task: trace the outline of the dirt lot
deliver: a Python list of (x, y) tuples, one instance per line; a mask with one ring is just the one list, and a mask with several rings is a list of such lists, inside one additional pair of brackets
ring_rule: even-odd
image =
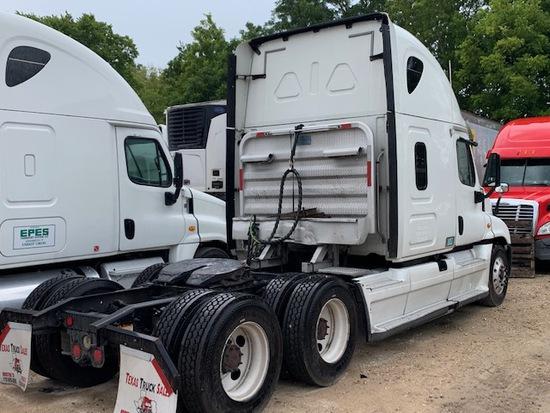
[[(508, 298), (501, 307), (494, 309), (471, 305), (450, 316), (374, 345), (359, 344), (352, 364), (344, 378), (332, 388), (319, 389), (282, 381), (268, 407), (269, 412), (481, 412), (550, 412), (550, 276), (530, 280), (515, 279), (511, 281)], [(0, 412), (32, 413), (87, 412), (112, 412), (116, 393), (116, 381), (87, 390), (79, 390), (63, 387), (56, 383), (36, 377), (25, 396), (16, 388), (0, 388)]]

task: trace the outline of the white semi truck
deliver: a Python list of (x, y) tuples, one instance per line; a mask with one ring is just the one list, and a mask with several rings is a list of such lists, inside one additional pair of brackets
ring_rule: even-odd
[[(282, 367), (295, 379), (317, 386), (330, 386), (346, 371), (359, 337), (371, 342), (451, 312), (471, 302), (497, 307), (505, 299), (510, 268), (510, 237), (506, 225), (494, 216), (476, 175), (466, 126), (445, 75), (430, 52), (410, 34), (392, 23), (386, 14), (376, 13), (255, 39), (239, 46), (230, 60), (228, 82), (226, 156), (227, 239), (230, 247), (241, 259), (195, 259), (147, 268), (129, 290), (107, 279), (91, 280), (69, 275), (41, 284), (27, 299), (22, 310), (5, 309), (0, 315), (4, 348), (25, 348), (16, 372), (9, 352), (0, 353), (0, 377), (25, 388), (29, 367), (40, 374), (80, 386), (89, 386), (111, 379), (121, 367), (116, 412), (155, 407), (162, 412), (248, 412), (263, 409), (272, 394)], [(485, 184), (501, 191), (498, 154), (490, 157)]]
[[(0, 143), (0, 288), (2, 292), (0, 307), (20, 305), (26, 297), (41, 281), (62, 274), (81, 274), (91, 277), (111, 278), (128, 285), (141, 270), (155, 263), (176, 261), (206, 254), (227, 257), (224, 203), (186, 186), (174, 186), (172, 177), (178, 174), (170, 154), (152, 117), (132, 89), (109, 65), (88, 49), (60, 33), (21, 17), (2, 14), (1, 22)], [(182, 196), (170, 197), (166, 196), (180, 191)]]

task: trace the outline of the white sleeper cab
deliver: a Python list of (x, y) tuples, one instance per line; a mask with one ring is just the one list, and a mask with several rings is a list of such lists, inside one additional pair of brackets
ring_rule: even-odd
[(131, 284), (133, 276), (149, 265), (166, 261), (172, 262), (216, 252), (221, 257), (226, 257), (224, 203), (185, 186), (181, 187), (181, 196), (168, 198), (167, 194), (180, 193), (173, 182), (178, 173), (156, 123), (130, 86), (101, 58), (77, 42), (47, 27), (22, 17), (2, 13), (0, 35), (0, 268), (1, 307), (21, 304), (30, 291), (42, 281), (62, 273), (111, 278)]
[[(234, 94), (228, 98), (228, 131), (236, 131), (237, 150), (233, 162), (236, 177), (234, 202), (228, 195), (228, 210), (233, 210), (232, 233), (239, 256), (263, 271), (282, 266), (288, 271), (317, 274), (298, 283), (324, 282), (326, 276), (345, 283), (348, 293), (327, 292), (322, 298), (312, 289), (305, 292), (313, 300), (309, 313), (323, 333), (309, 338), (319, 354), (306, 354), (311, 350), (295, 348), (296, 342), (285, 342), (285, 357), (300, 349), (296, 365), (286, 366), (295, 377), (324, 386), (342, 372), (352, 352), (356, 318), (370, 340), (382, 338), (408, 327), (448, 313), (465, 304), (477, 301), (498, 306), (505, 297), (510, 267), (510, 237), (506, 225), (493, 215), (474, 168), (471, 139), (449, 82), (435, 58), (414, 36), (390, 22), (386, 14), (376, 14), (263, 37), (239, 46), (234, 57)], [(498, 156), (489, 161), (491, 186), (498, 187)], [(283, 335), (295, 326), (282, 325)], [(299, 297), (291, 295), (289, 306)]]
[[(262, 37), (240, 45), (230, 58), (226, 114), (225, 164), (226, 236), (228, 248), (238, 259), (219, 258), (216, 218), (217, 202), (183, 186), (182, 146), (177, 148), (173, 167), (159, 131), (133, 93), (105, 64), (79, 46), (52, 31), (19, 18), (2, 17), (2, 29), (14, 38), (4, 53), (10, 67), (34, 59), (32, 68), (7, 76), (11, 83), (38, 72), (16, 86), (3, 85), (3, 144), (11, 151), (2, 162), (2, 177), (16, 176), (3, 185), (2, 263), (15, 265), (105, 257), (127, 252), (168, 250), (169, 263), (146, 267), (128, 290), (108, 278), (88, 279), (67, 273), (39, 285), (26, 299), (22, 310), (4, 309), (0, 314), (0, 327), (5, 346), (29, 348), (11, 382), (25, 389), (31, 369), (46, 377), (84, 387), (105, 382), (120, 372), (116, 412), (156, 407), (159, 412), (252, 412), (266, 407), (283, 368), (295, 379), (315, 386), (329, 386), (339, 379), (348, 366), (360, 335), (372, 342), (475, 302), (497, 307), (505, 299), (510, 268), (510, 235), (504, 222), (491, 215), (490, 205), (476, 174), (468, 132), (447, 78), (433, 56), (417, 39), (392, 23), (386, 14), (377, 13)], [(200, 142), (193, 169), (212, 161), (205, 146), (207, 118), (225, 124), (215, 105), (181, 112), (178, 120), (168, 115), (168, 141), (174, 128)], [(498, 154), (488, 160), (486, 186), (502, 192)], [(0, 371), (13, 371), (9, 353), (0, 353)], [(103, 99), (102, 82), (107, 90), (123, 89), (116, 96)], [(103, 264), (107, 274), (118, 272), (118, 263)], [(35, 48), (31, 56), (17, 54), (20, 46)], [(214, 176), (202, 175), (208, 187)]]

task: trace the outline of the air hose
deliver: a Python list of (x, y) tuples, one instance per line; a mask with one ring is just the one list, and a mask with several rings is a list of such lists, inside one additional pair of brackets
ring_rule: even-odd
[[(261, 251), (260, 248), (267, 245), (275, 245), (280, 244), (289, 239), (295, 231), (300, 221), (303, 201), (303, 193), (302, 180), (299, 172), (295, 169), (294, 160), (297, 144), (303, 129), (304, 125), (301, 124), (296, 126), (293, 133), (294, 137), (289, 160), (289, 167), (281, 177), (278, 201), (278, 208), (274, 226), (267, 240), (262, 240), (258, 238), (258, 225), (256, 221), (256, 215), (252, 216), (248, 232), (248, 254), (247, 263), (250, 264), (251, 260), (257, 257)], [(293, 224), (289, 231), (282, 237), (274, 239), (281, 221), (284, 196), (284, 190), (286, 181), (289, 175), (293, 175), (296, 180), (298, 188), (298, 202)]]

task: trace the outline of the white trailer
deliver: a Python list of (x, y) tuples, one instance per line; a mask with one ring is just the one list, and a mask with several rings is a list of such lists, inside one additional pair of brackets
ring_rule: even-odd
[[(293, 378), (316, 386), (329, 386), (339, 379), (350, 363), (360, 332), (370, 342), (449, 313), (473, 301), (496, 307), (505, 299), (510, 268), (510, 236), (506, 225), (494, 216), (475, 172), (468, 132), (447, 79), (431, 53), (409, 33), (394, 25), (386, 14), (377, 13), (255, 39), (239, 46), (230, 60), (228, 81), (226, 170), (228, 242), (242, 260), (196, 259), (147, 268), (130, 290), (110, 281), (62, 277), (40, 285), (25, 302), (25, 310), (5, 310), (0, 313), (0, 326), (5, 348), (26, 349), (15, 364), (9, 351), (0, 354), (0, 379), (25, 388), (30, 367), (40, 374), (84, 387), (107, 381), (117, 373), (120, 353), (120, 377), (116, 411), (157, 408), (163, 412), (249, 412), (263, 409), (275, 388), (282, 366)], [(488, 162), (487, 185), (500, 190), (499, 157), (493, 154)]]
[(215, 196), (224, 199), (226, 190), (225, 182), (226, 160), (226, 101), (213, 101), (188, 104), (169, 107), (166, 111), (166, 132), (169, 148), (172, 153), (181, 153), (183, 157), (184, 169), (184, 182), (192, 188)]
[(112, 278), (128, 284), (146, 267), (158, 262), (172, 262), (214, 252), (211, 248), (216, 246), (219, 256), (226, 256), (224, 202), (183, 185), (179, 198), (167, 203), (166, 193), (178, 192), (171, 179), (177, 174), (168, 149), (154, 120), (130, 86), (103, 60), (82, 45), (56, 31), (23, 17), (1, 14), (0, 48), (0, 84), (0, 272), (1, 306), (18, 306), (41, 281), (63, 273), (77, 273), (92, 277)]

